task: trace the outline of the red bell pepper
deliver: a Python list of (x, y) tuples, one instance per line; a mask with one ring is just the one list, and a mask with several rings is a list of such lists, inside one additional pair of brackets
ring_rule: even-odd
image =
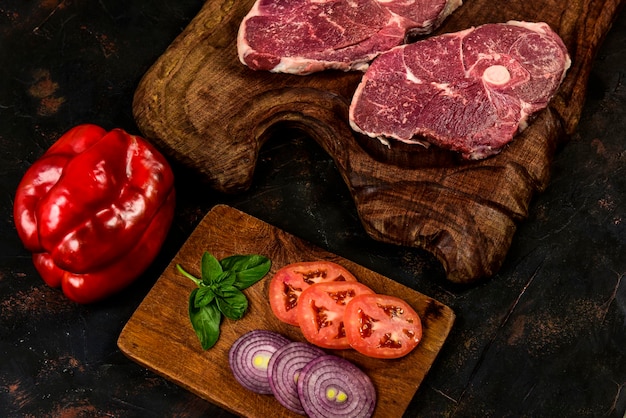
[(131, 135), (120, 129), (115, 129), (109, 132), (96, 125), (86, 124), (77, 126), (65, 133), (26, 172), (17, 189), (14, 205), (14, 219), (18, 234), (27, 249), (32, 252), (34, 265), (45, 282), (52, 287), (60, 287), (68, 298), (79, 303), (91, 303), (109, 296), (127, 286), (146, 270), (158, 254), (169, 230), (174, 215), (175, 197), (174, 178), (171, 168), (164, 157), (142, 137)]

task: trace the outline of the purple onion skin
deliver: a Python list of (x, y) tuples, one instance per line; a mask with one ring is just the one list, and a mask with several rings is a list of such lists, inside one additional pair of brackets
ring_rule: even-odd
[(272, 394), (268, 376), (267, 369), (255, 367), (254, 362), (255, 355), (260, 353), (270, 358), (278, 349), (291, 342), (287, 338), (275, 332), (264, 330), (253, 330), (241, 336), (234, 342), (229, 351), (229, 364), (232, 372), (236, 380), (244, 387), (253, 392), (261, 394)]
[[(326, 355), (310, 361), (302, 370), (298, 382), (298, 394), (304, 410), (307, 415), (312, 418), (368, 418), (372, 416), (376, 403), (376, 392), (373, 384), (369, 377), (360, 369), (348, 360), (332, 355)], [(346, 395), (346, 399), (340, 402), (327, 398), (330, 387)]]
[(292, 342), (282, 347), (276, 351), (270, 360), (268, 368), (268, 373), (270, 386), (275, 397), (280, 404), (291, 411), (300, 415), (306, 415), (299, 398), (296, 379), (296, 374), (300, 373), (301, 369), (311, 361), (326, 354), (323, 350), (308, 343), (302, 342)]

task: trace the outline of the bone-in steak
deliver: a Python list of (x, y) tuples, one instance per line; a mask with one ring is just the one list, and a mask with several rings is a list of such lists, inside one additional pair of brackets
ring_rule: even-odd
[(242, 63), (253, 69), (304, 75), (328, 69), (351, 70), (365, 70), (371, 60), (379, 54), (403, 43), (408, 36), (430, 33), (451, 13), (462, 4), (462, 0), (389, 0), (385, 1), (373, 0), (257, 0), (240, 25), (237, 42), (238, 54)]
[(442, 35), (392, 49), (376, 58), (365, 74), (353, 97), (349, 112), (350, 124), (354, 130), (385, 142), (393, 138), (404, 142), (424, 145), (424, 141), (460, 153), (465, 159), (481, 159), (498, 153), (516, 134), (527, 126), (530, 117), (536, 112), (545, 108), (557, 89), (570, 65), (570, 58), (561, 39), (546, 23), (512, 22), (497, 24), (488, 24), (456, 33)]

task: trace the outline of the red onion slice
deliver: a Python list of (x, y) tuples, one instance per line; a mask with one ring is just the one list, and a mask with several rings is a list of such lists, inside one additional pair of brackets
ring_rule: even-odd
[(267, 368), (272, 355), (281, 347), (289, 343), (289, 339), (277, 333), (265, 330), (254, 330), (248, 332), (237, 339), (231, 347), (229, 351), (229, 364), (235, 378), (242, 386), (256, 393), (263, 394), (272, 394), (269, 382)]
[(335, 418), (366, 418), (372, 416), (376, 402), (376, 394), (374, 386), (370, 379), (364, 372), (351, 362), (342, 358), (331, 355), (325, 355), (309, 362), (301, 371), (298, 383), (298, 394), (304, 410), (309, 417), (314, 418), (322, 417)]
[(281, 405), (294, 412), (301, 415), (305, 415), (305, 412), (300, 401), (297, 386), (301, 369), (311, 361), (321, 356), (325, 356), (325, 352), (319, 348), (303, 342), (292, 342), (282, 347), (276, 351), (270, 360), (268, 368), (268, 374), (270, 386), (275, 397)]

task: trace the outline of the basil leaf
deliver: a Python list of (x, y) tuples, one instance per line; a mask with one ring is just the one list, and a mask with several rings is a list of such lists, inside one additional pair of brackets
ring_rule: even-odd
[(194, 289), (191, 294), (189, 300), (189, 316), (194, 330), (201, 343), (203, 349), (206, 350), (212, 347), (218, 340), (220, 333), (221, 314), (215, 302), (199, 308), (195, 307), (196, 296), (199, 290), (200, 289)]
[(217, 306), (223, 315), (234, 320), (240, 319), (244, 314), (248, 307), (248, 301), (245, 295), (238, 289), (234, 287), (231, 287), (226, 289), (222, 289), (222, 296), (216, 297)]
[(213, 282), (221, 287), (228, 287), (233, 286), (236, 280), (236, 276), (233, 272), (226, 270)]
[(194, 305), (197, 309), (207, 305), (212, 302), (215, 298), (215, 294), (211, 287), (203, 286), (195, 290), (197, 290), (194, 300)]
[(216, 298), (224, 296), (223, 295), (223, 289), (218, 283), (214, 283), (209, 286), (209, 287), (214, 294)]
[(201, 269), (202, 275), (202, 282), (207, 285), (212, 283), (217, 280), (219, 276), (224, 272), (220, 263), (213, 255), (208, 252), (204, 252), (202, 259)]
[(257, 282), (265, 276), (269, 272), (271, 265), (271, 261), (266, 257), (259, 255), (235, 255), (225, 258), (220, 261), (222, 268), (235, 273), (236, 279), (233, 284), (238, 289), (242, 290)]
[(241, 319), (248, 308), (248, 299), (241, 291), (263, 278), (270, 271), (271, 263), (268, 258), (258, 255), (234, 255), (219, 261), (209, 252), (205, 252), (202, 257), (201, 270), (201, 280), (184, 270), (178, 263), (176, 267), (181, 274), (195, 282), (198, 287), (191, 292), (188, 305), (189, 316), (194, 330), (205, 350), (211, 348), (218, 340), (220, 333), (220, 326), (222, 315), (234, 320)]

